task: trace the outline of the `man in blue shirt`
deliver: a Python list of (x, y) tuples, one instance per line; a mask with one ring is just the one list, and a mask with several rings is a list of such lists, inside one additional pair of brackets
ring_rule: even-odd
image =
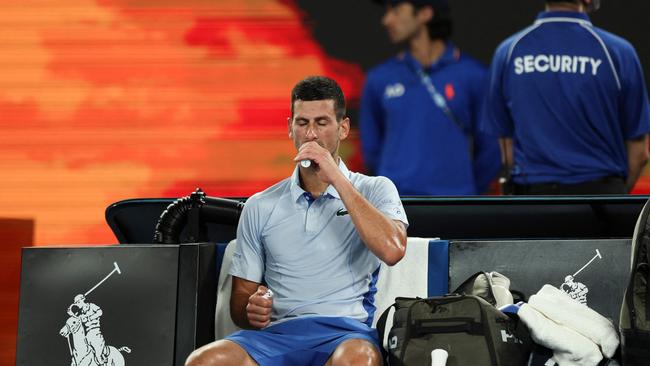
[(632, 189), (647, 159), (647, 134), (650, 130), (650, 116), (647, 92), (639, 60), (634, 49), (627, 41), (592, 25), (586, 12), (598, 7), (594, 0), (547, 0), (545, 12), (540, 13), (535, 23), (504, 41), (496, 50), (491, 67), (489, 92), (486, 104), (485, 129), (500, 136), (503, 157), (511, 171), (515, 194), (624, 194)]
[(448, 40), (451, 33), (451, 22), (447, 0), (390, 0), (381, 2), (386, 4), (386, 11), (382, 21), (393, 43), (406, 45), (406, 51), (368, 71), (361, 101), (360, 120), (360, 135), (365, 164), (370, 173), (390, 178), (396, 185), (401, 195), (474, 195), (486, 192), (499, 169), (500, 163), (497, 137), (478, 132), (480, 112), (486, 85), (486, 71), (484, 66), (463, 54)]
[(244, 330), (195, 350), (187, 360), (187, 366), (220, 365), (381, 365), (380, 342), (376, 331), (370, 327), (375, 313), (374, 297), (380, 261), (393, 265), (403, 258), (406, 247), (406, 227), (408, 223), (396, 187), (386, 177), (370, 177), (349, 171), (339, 157), (339, 143), (349, 135), (350, 121), (345, 115), (345, 102), (342, 91), (335, 81), (322, 77), (309, 77), (298, 83), (292, 91), (292, 117), (288, 119), (288, 131), (298, 152), (294, 159), (297, 164), (292, 176), (248, 198), (237, 228), (237, 241), (230, 272), (233, 277), (230, 305), (232, 320)]

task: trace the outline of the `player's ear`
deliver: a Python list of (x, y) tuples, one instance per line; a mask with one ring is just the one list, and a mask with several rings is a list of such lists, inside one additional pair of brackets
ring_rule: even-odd
[(292, 119), (293, 118), (289, 117), (287, 119), (288, 134), (289, 138), (291, 138), (293, 137), (292, 128)]
[(346, 139), (349, 134), (350, 128), (350, 121), (349, 117), (346, 117), (340, 122), (339, 127), (339, 139), (342, 140)]

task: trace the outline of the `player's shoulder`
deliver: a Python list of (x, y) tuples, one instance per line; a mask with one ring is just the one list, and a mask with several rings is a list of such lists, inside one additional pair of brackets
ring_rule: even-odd
[(396, 189), (394, 184), (389, 178), (382, 176), (370, 176), (360, 173), (355, 172), (351, 172), (350, 179), (352, 183), (362, 194), (366, 195), (378, 190), (390, 189), (394, 188)]
[(284, 195), (288, 194), (289, 189), (291, 182), (291, 178), (285, 178), (285, 179), (273, 185), (262, 191), (255, 193), (246, 200), (245, 208), (254, 209), (262, 211), (270, 211)]

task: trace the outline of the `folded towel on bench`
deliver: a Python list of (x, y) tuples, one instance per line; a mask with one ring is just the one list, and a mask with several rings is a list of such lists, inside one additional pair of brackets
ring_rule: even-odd
[(587, 338), (575, 331), (565, 326), (559, 324), (548, 318), (528, 304), (522, 304), (517, 313), (520, 318), (529, 329), (533, 340), (537, 343), (550, 349), (553, 351), (553, 360), (560, 365), (595, 366), (602, 359), (602, 355), (597, 345)]
[(531, 296), (528, 303), (537, 310), (548, 318), (557, 323), (572, 329), (586, 337), (601, 347), (603, 354), (610, 359), (614, 354), (619, 344), (618, 334), (612, 322), (587, 306), (573, 299), (563, 291), (547, 284), (542, 287), (536, 294)]

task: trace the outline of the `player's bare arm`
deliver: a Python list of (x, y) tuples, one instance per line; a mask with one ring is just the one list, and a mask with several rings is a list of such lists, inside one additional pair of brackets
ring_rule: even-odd
[(246, 329), (260, 329), (267, 326), (270, 322), (271, 311), (272, 307), (272, 298), (264, 296), (268, 289), (258, 283), (233, 276), (231, 296), (230, 301), (231, 317), (234, 323), (241, 328)]
[(303, 144), (295, 158), (296, 162), (306, 159), (312, 160), (315, 164), (314, 169), (320, 180), (333, 186), (339, 194), (363, 242), (382, 261), (391, 266), (399, 262), (404, 255), (406, 248), (406, 230), (402, 222), (388, 218), (363, 197), (339, 169), (337, 164), (330, 152), (314, 142)]

